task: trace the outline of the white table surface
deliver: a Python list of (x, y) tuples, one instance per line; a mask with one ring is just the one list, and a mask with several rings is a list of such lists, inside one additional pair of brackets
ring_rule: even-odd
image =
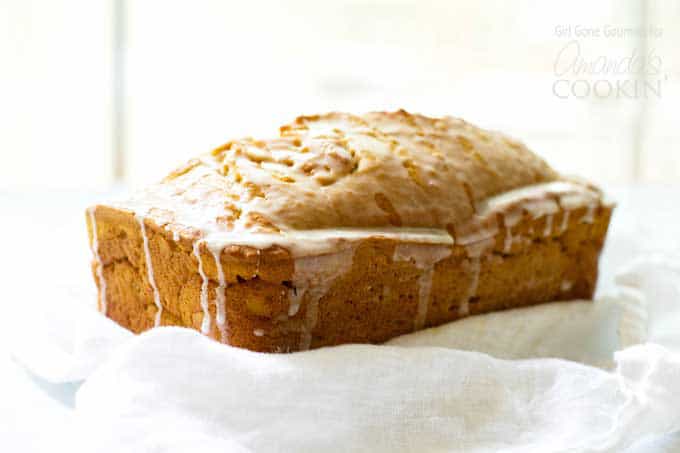
[[(24, 452), (45, 451), (60, 451), (66, 448), (77, 433), (72, 407), (77, 384), (54, 385), (32, 376), (10, 357), (12, 341), (2, 323), (24, 323), (31, 330), (30, 320), (13, 317), (12, 307), (32, 304), (39, 311), (42, 304), (60, 302), (50, 298), (50, 289), (59, 286), (74, 289), (74, 294), (82, 294), (83, 287), (93, 290), (85, 225), (84, 209), (91, 203), (109, 198), (111, 193), (54, 192), (50, 193), (0, 193), (0, 205), (2, 209), (1, 236), (5, 241), (0, 262), (0, 281), (3, 285), (0, 300), (0, 414), (0, 451)], [(618, 204), (611, 226), (609, 238), (601, 259), (600, 292), (611, 289), (614, 274), (621, 265), (640, 254), (659, 251), (680, 255), (680, 185), (675, 187), (648, 186), (612, 187), (607, 191)], [(680, 451), (680, 432), (662, 439), (642, 440), (631, 452), (665, 452)]]

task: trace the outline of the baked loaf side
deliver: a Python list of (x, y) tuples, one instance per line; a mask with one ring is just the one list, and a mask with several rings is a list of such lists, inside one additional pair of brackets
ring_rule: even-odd
[(613, 206), (603, 201), (601, 192), (589, 184), (562, 177), (521, 144), (498, 133), (483, 130), (455, 118), (433, 119), (400, 111), (359, 116), (338, 113), (300, 118), (281, 129), (279, 138), (265, 141), (246, 139), (231, 142), (188, 163), (157, 184), (124, 202), (90, 207), (87, 218), (93, 255), (93, 271), (99, 290), (99, 310), (122, 325), (138, 333), (156, 325), (190, 326), (222, 342), (259, 351), (292, 351), (351, 342), (380, 342), (404, 333), (474, 314), (555, 300), (591, 297), (597, 279), (597, 263)]

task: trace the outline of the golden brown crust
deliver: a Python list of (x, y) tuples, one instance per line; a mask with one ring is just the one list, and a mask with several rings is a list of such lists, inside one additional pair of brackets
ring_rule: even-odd
[[(542, 235), (547, 220), (527, 217), (510, 230), (512, 234), (523, 239), (513, 244), (506, 254), (504, 230), (498, 234), (491, 250), (481, 258), (478, 289), (470, 302), (469, 314), (474, 314), (529, 305), (554, 300), (588, 299), (592, 296), (597, 276), (597, 261), (606, 233), (612, 207), (601, 206), (594, 212), (593, 223), (582, 223), (587, 207), (571, 211), (566, 231), (558, 233), (564, 212), (554, 218), (555, 227), (548, 237)], [(355, 251), (351, 269), (332, 284), (320, 301), (319, 318), (312, 336), (312, 347), (353, 342), (382, 342), (397, 335), (413, 331), (413, 320), (417, 309), (419, 269), (411, 262), (393, 260), (394, 250), (399, 243), (391, 239), (374, 238), (361, 241)], [(238, 258), (251, 255), (246, 248), (234, 246), (222, 254), (221, 262), (229, 283), (226, 293), (229, 344), (258, 351), (275, 352), (298, 350), (307, 308), (305, 302), (295, 316), (289, 317), (291, 283), (295, 263), (290, 257), (280, 260), (255, 262)], [(145, 269), (140, 229), (132, 214), (107, 207), (96, 209), (100, 253), (107, 282), (108, 316), (131, 331), (140, 332), (153, 327), (156, 310)], [(163, 302), (162, 325), (177, 325), (200, 329), (202, 316), (199, 300), (201, 282), (196, 259), (189, 244), (175, 243), (168, 231), (148, 222), (147, 229), (156, 282)], [(450, 256), (436, 263), (426, 326), (435, 326), (461, 317), (459, 310), (470, 282), (470, 259), (464, 246), (454, 245)], [(215, 290), (217, 286), (217, 267), (205, 249), (202, 254), (206, 274), (210, 279), (210, 313), (215, 318)], [(214, 325), (209, 335), (217, 339), (219, 335)]]

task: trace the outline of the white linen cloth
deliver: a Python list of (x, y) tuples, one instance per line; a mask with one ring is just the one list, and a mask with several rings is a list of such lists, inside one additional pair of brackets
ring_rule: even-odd
[[(573, 301), (483, 315), (394, 339), (387, 346), (351, 345), (285, 355), (255, 353), (218, 344), (191, 330), (165, 327), (135, 337), (93, 311), (76, 304), (44, 312), (45, 326), (31, 331), (33, 341), (17, 341), (13, 355), (36, 374), (54, 383), (86, 379), (76, 396), (76, 430), (83, 451), (113, 452), (238, 451), (526, 451), (547, 452), (624, 451), (640, 440), (680, 431), (680, 266), (668, 258), (654, 257), (637, 261), (617, 277), (617, 289), (593, 303)], [(71, 301), (86, 297), (71, 293)]]

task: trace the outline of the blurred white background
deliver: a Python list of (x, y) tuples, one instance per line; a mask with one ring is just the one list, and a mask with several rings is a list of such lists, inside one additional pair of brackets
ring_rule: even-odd
[(412, 0), (170, 1), (0, 0), (0, 190), (105, 189), (112, 184), (140, 185), (156, 180), (190, 157), (240, 135), (276, 135), (278, 126), (300, 114), (332, 110), (362, 111), (403, 108), (427, 114), (449, 114), (518, 136), (562, 172), (581, 174), (601, 183), (680, 182), (680, 128), (676, 126), (680, 111), (680, 2), (646, 0), (545, 2), (533, 0), (436, 1)]
[(57, 451), (55, 438), (69, 442), (74, 388), (41, 383), (10, 359), (11, 333), (22, 318), (12, 310), (28, 306), (39, 316), (44, 304), (95, 303), (84, 217), (84, 207), (125, 190), (157, 180), (179, 164), (236, 136), (277, 134), (278, 126), (301, 114), (333, 110), (362, 111), (401, 108), (427, 114), (460, 116), (483, 127), (500, 129), (526, 142), (560, 171), (586, 176), (612, 189), (610, 194), (619, 202), (601, 262), (600, 289), (607, 289), (621, 265), (645, 253), (663, 252), (680, 256), (677, 234), (680, 223), (680, 25), (680, 1), (622, 0), (551, 2), (532, 0), (501, 1), (361, 0), (218, 1), (214, 0), (0, 0), (0, 217), (0, 237), (7, 238), (0, 266), (3, 287), (0, 323), (0, 439), (6, 451)]

